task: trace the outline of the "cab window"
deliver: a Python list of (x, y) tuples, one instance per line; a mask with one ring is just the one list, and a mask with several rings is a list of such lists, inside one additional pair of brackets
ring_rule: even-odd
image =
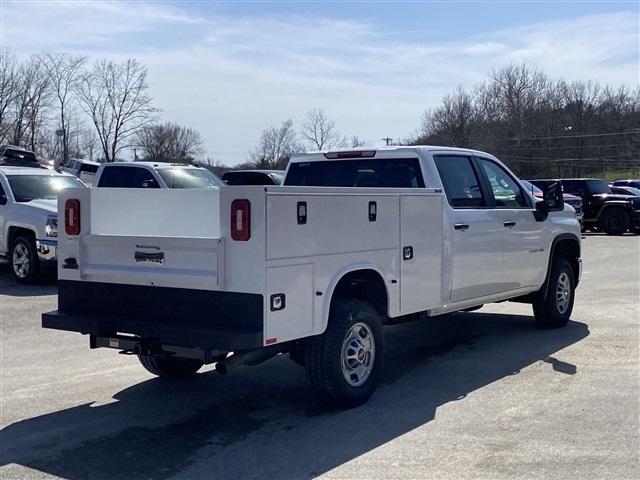
[(526, 208), (530, 206), (526, 195), (524, 195), (520, 186), (517, 182), (506, 170), (496, 163), (490, 160), (478, 158), (478, 163), (484, 174), (488, 182), (490, 191), (494, 199), (496, 208)]
[(486, 206), (486, 202), (480, 187), (480, 183), (472, 165), (470, 158), (465, 156), (449, 155), (434, 155), (435, 163), (442, 181), (446, 196), (450, 205), (455, 208), (477, 208)]

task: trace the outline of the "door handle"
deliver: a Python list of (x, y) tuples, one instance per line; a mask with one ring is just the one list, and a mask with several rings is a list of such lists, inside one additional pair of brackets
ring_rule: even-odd
[(467, 224), (454, 224), (454, 229), (457, 230), (465, 231), (465, 230), (469, 229), (469, 225)]
[(509, 228), (515, 227), (516, 223), (515, 221), (507, 221), (502, 224), (506, 227)]

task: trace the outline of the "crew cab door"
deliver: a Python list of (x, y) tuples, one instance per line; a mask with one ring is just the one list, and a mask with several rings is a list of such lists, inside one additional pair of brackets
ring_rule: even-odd
[(545, 271), (547, 253), (544, 248), (544, 222), (537, 222), (533, 214), (534, 205), (531, 200), (514, 177), (498, 163), (488, 158), (476, 157), (477, 164), (487, 186), (495, 216), (501, 224), (504, 230), (503, 279), (504, 291), (540, 284)]
[(445, 206), (445, 218), (444, 227), (448, 234), (449, 255), (451, 278), (451, 290), (450, 301), (455, 302), (490, 295), (504, 290), (502, 271), (504, 232), (502, 221), (495, 209), (489, 208), (488, 193), (479, 173), (473, 163), (471, 157), (451, 154), (434, 154), (434, 160), (439, 173), (448, 202)]

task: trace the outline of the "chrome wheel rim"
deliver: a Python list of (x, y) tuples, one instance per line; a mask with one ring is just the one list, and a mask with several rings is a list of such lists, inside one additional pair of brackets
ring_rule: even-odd
[(22, 279), (27, 277), (29, 273), (30, 267), (30, 255), (27, 246), (22, 243), (18, 243), (14, 248), (12, 259), (12, 263), (14, 272), (16, 276)]
[(343, 375), (348, 384), (354, 387), (360, 386), (367, 381), (372, 372), (375, 358), (375, 341), (370, 327), (364, 323), (358, 322), (351, 327), (345, 336), (342, 346), (341, 365)]
[(556, 293), (556, 302), (558, 310), (563, 315), (567, 310), (569, 306), (571, 298), (571, 292), (569, 276), (564, 272), (562, 272), (559, 277), (557, 282)]

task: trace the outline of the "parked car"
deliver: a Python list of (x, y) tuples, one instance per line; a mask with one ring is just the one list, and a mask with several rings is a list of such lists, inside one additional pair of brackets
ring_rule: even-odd
[(633, 187), (639, 189), (640, 189), (640, 179), (619, 179), (621, 180), (616, 180), (611, 184), (614, 186), (626, 186)]
[(40, 162), (38, 161), (34, 152), (18, 146), (8, 145), (2, 145), (0, 148), (0, 166), (13, 166), (22, 167), (41, 168)]
[(285, 171), (281, 170), (234, 170), (223, 173), (222, 180), (228, 185), (281, 185), (284, 178)]
[[(631, 195), (625, 195), (613, 194), (605, 180), (586, 178), (582, 179), (560, 179), (564, 191), (581, 197), (583, 202), (584, 220), (584, 228), (599, 229), (611, 235), (623, 235), (628, 229), (634, 233), (640, 233), (640, 199)], [(541, 188), (558, 180), (531, 180), (531, 182)]]
[(70, 158), (60, 166), (60, 170), (74, 175), (82, 180), (86, 185), (92, 185), (94, 181), (97, 171), (101, 163), (83, 159)]
[(283, 186), (244, 186), (206, 190), (165, 191), (160, 189), (141, 195), (132, 190), (76, 189), (63, 191), (59, 205), (66, 222), (59, 238), (60, 260), (58, 310), (43, 314), (43, 327), (89, 334), (91, 348), (106, 347), (137, 355), (143, 366), (155, 375), (177, 379), (195, 374), (204, 364), (214, 364), (222, 374), (242, 365), (254, 365), (287, 351), (293, 360), (305, 367), (313, 390), (325, 403), (351, 408), (368, 400), (382, 376), (384, 349), (382, 324), (438, 315), (505, 300), (532, 304), (536, 321), (543, 327), (563, 327), (569, 320), (581, 271), (580, 226), (571, 208), (564, 204), (559, 183), (545, 186), (542, 203), (528, 193), (509, 169), (496, 158), (483, 152), (447, 147), (390, 147), (381, 149), (299, 154), (291, 158)]
[[(577, 218), (581, 226), (583, 225), (583, 214), (582, 201), (580, 197), (567, 193), (563, 192), (563, 202), (573, 207)], [(543, 191), (539, 188), (527, 180), (521, 180), (521, 182), (529, 192), (533, 195), (538, 199), (543, 199)]]
[(633, 196), (638, 197), (640, 196), (640, 189), (632, 187), (626, 186), (610, 186), (610, 188), (613, 194), (624, 195), (629, 195)]
[(191, 165), (160, 162), (115, 162), (102, 164), (96, 174), (94, 185), (100, 188), (110, 187), (115, 188), (151, 188), (174, 189), (196, 189), (220, 187), (226, 185), (216, 175), (204, 168)]
[(9, 261), (12, 276), (20, 283), (35, 283), (42, 273), (55, 268), (56, 264), (58, 210), (57, 205), (57, 195), (62, 189), (71, 187), (82, 188), (86, 186), (79, 180), (71, 175), (50, 170), (14, 167), (0, 167), (0, 255)]

